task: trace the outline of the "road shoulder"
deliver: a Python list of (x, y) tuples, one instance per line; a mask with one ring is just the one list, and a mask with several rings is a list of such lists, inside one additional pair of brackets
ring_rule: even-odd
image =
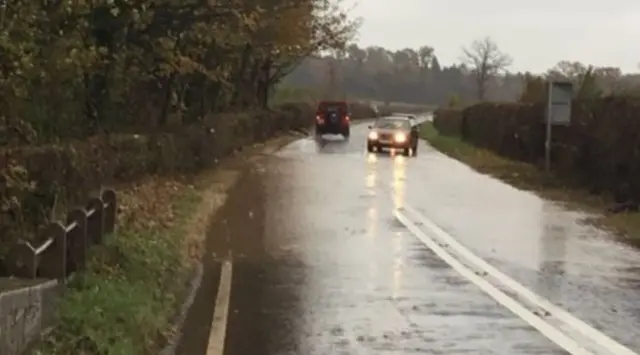
[(473, 169), (483, 174), (489, 175), (519, 189), (532, 192), (543, 198), (557, 202), (572, 210), (579, 210), (588, 212), (591, 216), (585, 222), (606, 230), (623, 240), (634, 245), (640, 245), (640, 213), (636, 212), (608, 213), (608, 209), (614, 204), (611, 195), (594, 195), (585, 190), (574, 187), (569, 183), (546, 173), (534, 165), (505, 158), (485, 149), (479, 148), (463, 141), (458, 137), (447, 136), (439, 133), (431, 122), (424, 122), (421, 128), (421, 136), (434, 148), (442, 153), (467, 165)]
[[(129, 184), (116, 187), (119, 199), (118, 231), (106, 238), (104, 244), (91, 249), (87, 271), (76, 276), (67, 286), (57, 307), (58, 325), (35, 346), (34, 354), (67, 354), (82, 351), (89, 353), (160, 354), (167, 355), (177, 353), (182, 335), (189, 320), (189, 310), (197, 305), (197, 297), (201, 290), (211, 288), (215, 294), (221, 266), (209, 254), (210, 243), (222, 234), (211, 225), (212, 220), (224, 207), (229, 193), (241, 178), (256, 156), (274, 151), (299, 137), (295, 135), (286, 135), (244, 149), (221, 161), (215, 169), (197, 175), (185, 176), (155, 176)], [(209, 329), (203, 329), (207, 337)], [(186, 340), (191, 342), (191, 333)], [(213, 297), (207, 301), (213, 303)]]

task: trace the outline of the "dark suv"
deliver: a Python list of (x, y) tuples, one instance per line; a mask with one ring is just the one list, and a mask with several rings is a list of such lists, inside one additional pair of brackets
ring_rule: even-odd
[(350, 121), (349, 108), (347, 103), (342, 101), (323, 101), (319, 103), (316, 113), (316, 120), (315, 131), (316, 135), (329, 134), (340, 134), (346, 138), (350, 137)]

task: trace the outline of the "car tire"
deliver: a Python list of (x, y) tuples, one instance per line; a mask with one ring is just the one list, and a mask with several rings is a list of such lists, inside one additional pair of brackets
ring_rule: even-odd
[(344, 134), (342, 134), (344, 138), (349, 138), (350, 136), (350, 129), (348, 128), (342, 133)]
[(370, 153), (372, 153), (376, 151), (376, 147), (375, 146), (371, 144), (367, 144), (367, 151)]
[(409, 157), (407, 156), (411, 156), (411, 149), (409, 148), (404, 148), (403, 153), (403, 155)]

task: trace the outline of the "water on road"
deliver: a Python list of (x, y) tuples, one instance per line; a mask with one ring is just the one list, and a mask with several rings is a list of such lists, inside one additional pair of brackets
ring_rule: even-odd
[(256, 157), (211, 227), (211, 237), (203, 287), (189, 315), (178, 353), (185, 355), (207, 355), (206, 346), (211, 330), (220, 270), (217, 260), (231, 258), (233, 269), (224, 355), (352, 354), (564, 354), (561, 349), (453, 270), (392, 216), (395, 208), (408, 205), (422, 213), (482, 258), (521, 283), (633, 350), (640, 352), (638, 296), (640, 253), (614, 241), (596, 229), (579, 224), (582, 216), (477, 173), (422, 143), (417, 157), (365, 153), (366, 124), (353, 127), (350, 141), (337, 138), (319, 142), (311, 138), (296, 141), (273, 155)]

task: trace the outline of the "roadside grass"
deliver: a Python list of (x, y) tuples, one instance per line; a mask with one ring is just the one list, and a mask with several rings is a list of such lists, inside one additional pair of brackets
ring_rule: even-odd
[(591, 194), (587, 191), (573, 187), (566, 181), (545, 172), (534, 165), (505, 158), (485, 149), (479, 148), (465, 142), (459, 137), (441, 135), (435, 128), (432, 122), (424, 122), (421, 127), (422, 138), (428, 141), (434, 148), (451, 157), (464, 163), (478, 172), (495, 177), (517, 188), (533, 192), (544, 198), (565, 204), (569, 208), (576, 210), (583, 210), (595, 215), (584, 221), (588, 223), (615, 233), (618, 237), (622, 237), (635, 244), (640, 244), (640, 212), (626, 212), (614, 214), (606, 213), (607, 208), (613, 205), (612, 196)]
[(115, 235), (107, 236), (102, 245), (91, 248), (87, 270), (79, 274), (68, 284), (58, 305), (58, 324), (43, 340), (35, 354), (55, 354), (136, 355), (157, 353), (170, 332), (171, 322), (176, 313), (193, 270), (192, 264), (185, 255), (185, 238), (187, 222), (198, 207), (202, 198), (194, 186), (182, 180), (155, 181), (137, 186), (121, 195), (119, 220), (123, 221)]
[(224, 159), (217, 167), (192, 176), (152, 177), (118, 188), (118, 225), (116, 233), (106, 237), (102, 244), (90, 248), (87, 270), (77, 274), (66, 286), (56, 308), (57, 318), (56, 326), (38, 343), (32, 353), (36, 355), (157, 355), (176, 333), (182, 304), (192, 290), (190, 286), (197, 267), (204, 257), (207, 233), (211, 216), (225, 203), (228, 189), (238, 180), (244, 165), (259, 153), (274, 151), (296, 139), (296, 135), (283, 135), (263, 143), (257, 143)]

